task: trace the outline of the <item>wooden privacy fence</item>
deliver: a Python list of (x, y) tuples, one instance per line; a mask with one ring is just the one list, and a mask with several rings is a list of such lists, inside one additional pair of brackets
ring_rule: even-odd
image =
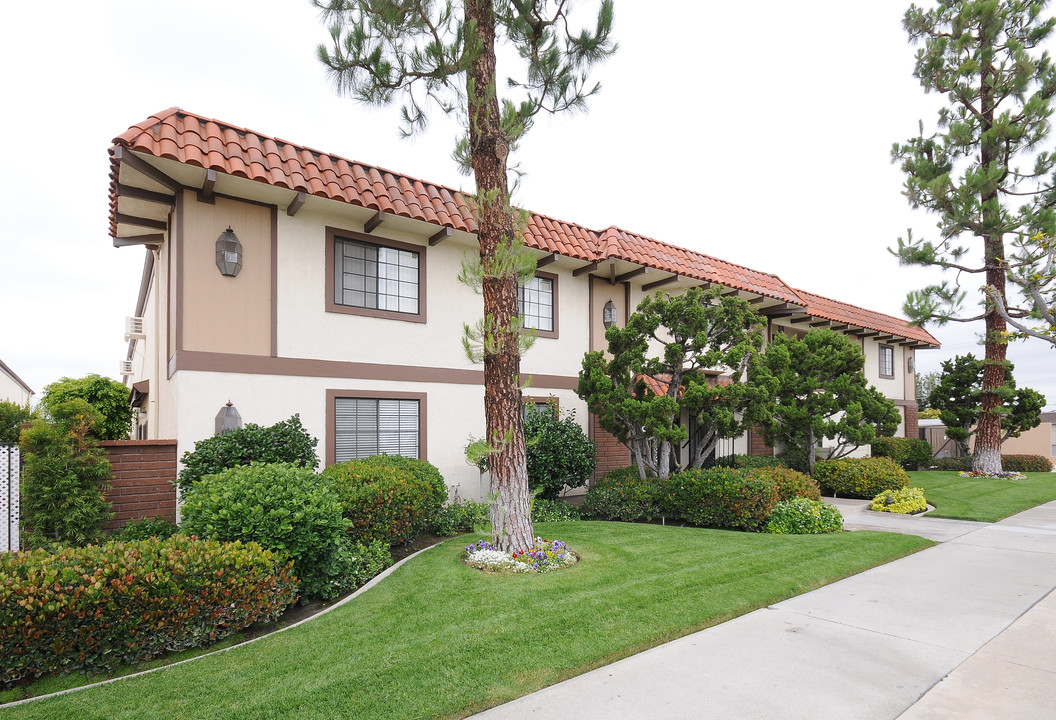
[(13, 552), (19, 550), (19, 491), (20, 469), (20, 452), (17, 444), (0, 444), (0, 552)]

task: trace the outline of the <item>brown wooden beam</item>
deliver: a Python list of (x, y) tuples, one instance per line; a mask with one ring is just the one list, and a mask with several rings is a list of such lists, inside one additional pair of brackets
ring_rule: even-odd
[(212, 197), (217, 177), (216, 171), (212, 169), (208, 169), (207, 172), (206, 177), (201, 188), (201, 193), (204, 198), (209, 199)]
[(638, 276), (649, 272), (649, 268), (644, 266), (643, 266), (616, 276), (615, 281), (621, 283)]
[(450, 227), (445, 226), (431, 236), (428, 241), (430, 246), (434, 246), (446, 239), (451, 238), (454, 230)]
[(537, 268), (543, 267), (556, 262), (559, 257), (559, 253), (552, 253), (536, 259), (536, 264)]
[(764, 296), (760, 296), (755, 298), (748, 300), (748, 304), (753, 305), (759, 304), (769, 299)]
[(584, 274), (591, 272), (596, 269), (599, 263), (597, 261), (581, 266), (575, 269), (572, 273), (574, 277), (578, 277)]
[(183, 186), (178, 182), (122, 146), (114, 146), (114, 157), (120, 164), (125, 165), (148, 177), (174, 193), (182, 190)]
[(138, 217), (120, 213), (115, 213), (115, 219), (116, 223), (133, 225), (155, 229), (166, 230), (168, 226), (166, 220), (158, 220)]
[(642, 291), (648, 291), (658, 287), (676, 282), (680, 279), (680, 275), (676, 274), (666, 278), (642, 286)]
[[(740, 294), (740, 290), (734, 289), (726, 292), (721, 293), (721, 297), (726, 297), (738, 295)], [(710, 287), (710, 283), (706, 284)]]
[(140, 200), (162, 204), (170, 206), (174, 204), (174, 196), (165, 193), (161, 193), (131, 186), (120, 184), (117, 185), (117, 192), (120, 197)]
[(113, 244), (115, 248), (139, 245), (158, 246), (164, 242), (164, 234), (156, 233), (158, 234), (148, 234), (113, 238)]
[(846, 329), (850, 326), (846, 324), (830, 324), (830, 329), (837, 331), (841, 331)]
[(881, 333), (877, 331), (864, 331), (859, 333), (855, 333), (860, 337), (865, 338), (869, 338), (879, 336)]
[(810, 327), (814, 328), (818, 327), (831, 326), (831, 321), (827, 320), (820, 321), (811, 323)]
[(381, 225), (385, 218), (384, 213), (379, 209), (368, 221), (364, 223), (364, 232), (368, 234), (372, 233), (377, 227)]
[(806, 316), (801, 318), (795, 318), (788, 320), (792, 324), (797, 324), (811, 321), (813, 318), (810, 316)]
[(291, 217), (295, 216), (299, 211), (305, 205), (307, 196), (306, 192), (300, 190), (289, 204), (286, 211), (287, 215)]
[(801, 306), (791, 304), (786, 302), (781, 304), (767, 307), (760, 309), (758, 313), (766, 317), (784, 317), (799, 314), (805, 312), (805, 308)]

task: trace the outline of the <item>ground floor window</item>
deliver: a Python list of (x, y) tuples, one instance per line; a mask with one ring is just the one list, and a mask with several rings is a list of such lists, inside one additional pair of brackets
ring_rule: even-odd
[(334, 463), (367, 457), (381, 453), (416, 458), (420, 457), (421, 441), (420, 423), (421, 417), (421, 402), (417, 399), (386, 398), (376, 397), (335, 397), (333, 406), (334, 450)]

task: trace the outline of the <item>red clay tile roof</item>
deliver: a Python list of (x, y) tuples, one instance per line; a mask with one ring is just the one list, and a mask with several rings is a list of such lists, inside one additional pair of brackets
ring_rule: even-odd
[[(332, 155), (171, 107), (128, 129), (113, 140), (113, 144), (137, 152), (317, 196), (472, 233), (477, 226), (462, 192)], [(527, 246), (590, 262), (617, 259), (693, 279), (721, 285), (798, 305), (807, 305), (803, 291), (794, 290), (775, 275), (764, 273), (613, 227), (598, 231), (531, 213), (524, 237)], [(818, 317), (861, 325), (866, 321), (866, 327), (937, 345), (929, 333), (918, 328), (907, 328), (902, 320), (812, 295)], [(110, 235), (116, 238), (119, 164), (111, 152)]]
[(847, 323), (861, 327), (938, 346), (939, 342), (924, 328), (909, 325), (906, 320), (827, 298), (802, 290), (795, 291), (806, 300), (807, 315), (842, 323)]

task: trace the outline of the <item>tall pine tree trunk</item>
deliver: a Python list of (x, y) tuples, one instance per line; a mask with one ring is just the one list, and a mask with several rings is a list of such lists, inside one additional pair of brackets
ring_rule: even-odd
[(510, 212), (506, 162), (509, 146), (501, 130), (499, 105), (496, 92), (495, 21), (491, 0), (467, 0), (464, 7), (468, 32), (475, 22), (475, 31), (481, 50), (467, 74), (470, 156), (478, 193), (478, 239), (481, 259), (485, 269), (482, 287), (485, 318), (493, 318), (492, 331), (500, 342), (496, 352), (485, 348), (484, 360), (485, 410), (488, 443), (494, 451), (489, 457), (491, 481), (491, 515), (493, 539), (497, 548), (507, 551), (527, 548), (535, 541), (530, 514), (521, 396), (519, 386), (520, 362), (517, 332), (511, 329), (519, 313), (517, 276), (504, 273), (497, 277), (486, 271), (501, 243), (514, 239), (514, 227)]
[[(1001, 450), (1001, 419), (1000, 406), (1003, 399), (994, 391), (1005, 384), (1005, 363), (1007, 346), (1004, 334), (1007, 328), (1004, 318), (999, 314), (993, 301), (987, 300), (984, 368), (980, 411), (973, 460), (973, 470), (988, 473), (998, 473), (1002, 471)], [(984, 67), (981, 77), (980, 107), (982, 116), (980, 157), (982, 168), (987, 168), (999, 158), (1000, 148), (985, 137), (993, 124), (994, 96), (992, 71)], [(1003, 234), (997, 230), (986, 237), (984, 254), (986, 282), (1004, 301), (1005, 295), (1005, 272), (1001, 262), (1004, 257)], [(996, 227), (1001, 222), (1000, 201), (996, 187), (992, 189), (988, 187), (981, 193), (981, 212), (985, 226)]]

